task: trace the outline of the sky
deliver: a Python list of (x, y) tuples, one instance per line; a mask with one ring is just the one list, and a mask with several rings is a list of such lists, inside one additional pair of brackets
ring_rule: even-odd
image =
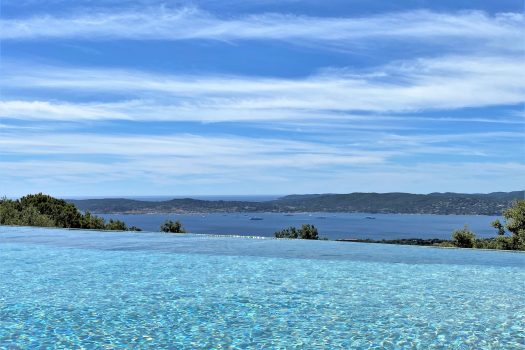
[(15, 196), (39, 192), (62, 196), (215, 195), (376, 192), (445, 192), (482, 193), (525, 189), (525, 18), (522, 0), (475, 1), (259, 0), (128, 1), (124, 0), (2, 0), (0, 19), (0, 195)]

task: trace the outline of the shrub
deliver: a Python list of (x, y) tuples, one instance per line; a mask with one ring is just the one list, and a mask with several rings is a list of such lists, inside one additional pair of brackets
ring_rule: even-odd
[(110, 219), (108, 223), (105, 227), (106, 230), (127, 231), (127, 227), (125, 223), (119, 220), (116, 220)]
[[(51, 227), (114, 230), (126, 230), (127, 228), (124, 222), (117, 220), (111, 220), (106, 224), (104, 219), (87, 212), (83, 214), (72, 204), (60, 199), (55, 198), (44, 194), (40, 193), (35, 195), (30, 194), (17, 200), (11, 200), (6, 198), (0, 199), (0, 225), (36, 226)], [(137, 227), (133, 230), (139, 230)]]
[(512, 250), (512, 238), (499, 235), (494, 238), (484, 239), (478, 239), (475, 244), (475, 248), (486, 249), (510, 250)]
[(503, 237), (506, 228), (512, 235), (511, 237), (506, 237), (498, 242), (503, 244), (506, 248), (495, 248), (498, 249), (525, 250), (525, 200), (518, 200), (514, 202), (513, 206), (505, 210), (503, 214), (505, 221), (505, 226), (498, 220), (492, 221), (492, 226), (498, 230), (498, 235)]
[(317, 240), (319, 239), (318, 232), (317, 228), (313, 225), (307, 224), (303, 224), (300, 230), (299, 231), (299, 237), (302, 239), (306, 239)]
[(294, 227), (290, 227), (280, 231), (276, 231), (274, 234), (276, 238), (288, 238), (293, 239), (298, 238), (299, 235), (297, 229)]
[(465, 248), (473, 248), (476, 242), (476, 238), (475, 234), (468, 229), (468, 225), (467, 227), (466, 224), (464, 228), (459, 230), (455, 230), (452, 235), (452, 242), (456, 247)]
[(174, 233), (184, 233), (186, 232), (183, 227), (180, 221), (177, 221), (167, 220), (161, 225), (160, 230), (161, 232)]
[(525, 200), (517, 200), (512, 207), (507, 209), (504, 213), (504, 215), (506, 222), (505, 228), (513, 234), (512, 239), (512, 245), (513, 249), (521, 250), (525, 250)]
[(307, 224), (303, 224), (300, 229), (296, 229), (295, 227), (291, 227), (275, 232), (274, 235), (277, 238), (288, 238), (295, 239), (297, 238), (304, 239), (319, 240), (318, 232), (317, 228), (313, 225)]

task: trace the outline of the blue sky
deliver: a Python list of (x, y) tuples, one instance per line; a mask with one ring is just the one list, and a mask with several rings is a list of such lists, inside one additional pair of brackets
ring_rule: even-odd
[(522, 1), (298, 1), (294, 0), (154, 1), (69, 1), (3, 0), (1, 5), (0, 194), (13, 197), (37, 191), (62, 196), (272, 194), (346, 192), (484, 192), (517, 190), (525, 188), (525, 58), (525, 20)]

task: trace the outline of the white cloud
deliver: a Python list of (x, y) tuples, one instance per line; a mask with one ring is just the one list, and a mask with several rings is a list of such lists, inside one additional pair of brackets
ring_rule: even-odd
[[(328, 18), (270, 14), (222, 18), (191, 8), (176, 10), (161, 8), (108, 13), (73, 14), (63, 17), (46, 16), (0, 20), (0, 40), (80, 39), (95, 40), (131, 39), (144, 40), (275, 40), (321, 48), (350, 50), (354, 47), (410, 41), (412, 45), (431, 45), (440, 56), (392, 62), (382, 66), (363, 69), (327, 68), (302, 78), (280, 78), (232, 75), (179, 75), (120, 69), (84, 68), (37, 66), (23, 62), (4, 61), (0, 78), (3, 94), (0, 109), (2, 136), (0, 140), (0, 175), (5, 189), (25, 187), (23, 191), (68, 188), (78, 192), (79, 184), (90, 184), (84, 192), (95, 194), (119, 189), (123, 193), (134, 187), (151, 193), (176, 184), (193, 193), (221, 193), (214, 185), (228, 184), (227, 192), (256, 193), (248, 187), (274, 193), (304, 192), (397, 191), (449, 190), (453, 191), (506, 190), (517, 189), (523, 182), (524, 166), (512, 151), (523, 138), (522, 130), (510, 131), (513, 125), (523, 123), (523, 113), (483, 111), (483, 116), (468, 114), (446, 114), (449, 110), (473, 107), (516, 105), (525, 102), (525, 63), (520, 50), (525, 20), (523, 14), (497, 14), (493, 16), (475, 10), (449, 14), (424, 11), (392, 13), (360, 18)], [(49, 133), (52, 127), (33, 132), (29, 127), (58, 126), (65, 122), (85, 122), (92, 127), (105, 120), (231, 122), (250, 122), (254, 128), (308, 129), (307, 140), (243, 137), (228, 135), (113, 135), (72, 133), (67, 129)], [(468, 130), (460, 129), (455, 134), (450, 126), (434, 130), (416, 130), (430, 120), (502, 124)], [(417, 112), (437, 110), (442, 114), (429, 116)]]
[(369, 164), (355, 169), (341, 168), (330, 169), (315, 167), (311, 170), (291, 167), (267, 168), (229, 164), (221, 169), (190, 167), (185, 163), (171, 159), (134, 160), (109, 164), (101, 164), (86, 160), (72, 161), (50, 160), (0, 161), (0, 175), (3, 179), (0, 189), (6, 195), (18, 195), (45, 190), (58, 195), (139, 195), (189, 193), (195, 194), (322, 193), (345, 193), (358, 191), (426, 193), (430, 191), (477, 192), (500, 191), (511, 191), (523, 188), (525, 165), (511, 162), (494, 164), (490, 162), (442, 163), (426, 163), (420, 166), (392, 165), (379, 165)]
[(172, 9), (162, 7), (158, 8), (142, 8), (124, 11), (100, 12), (93, 10), (62, 17), (46, 15), (23, 18), (2, 19), (1, 24), (1, 38), (5, 40), (17, 40), (47, 38), (70, 38), (96, 40), (119, 39), (162, 40), (178, 40), (203, 39), (227, 41), (236, 40), (278, 40), (291, 41), (298, 44), (321, 42), (343, 47), (356, 40), (368, 40), (378, 38), (393, 40), (406, 39), (415, 40), (448, 40), (456, 38), (487, 41), (498, 46), (514, 46), (517, 41), (521, 40), (524, 21), (524, 16), (519, 13), (502, 13), (491, 16), (479, 11), (468, 11), (456, 13), (437, 13), (429, 11), (409, 11), (354, 18), (312, 17), (281, 14), (258, 14), (225, 18), (221, 18), (194, 8), (187, 8)]
[(170, 157), (171, 160), (178, 159), (187, 163), (214, 164), (221, 168), (229, 164), (242, 164), (242, 166), (258, 166), (277, 167), (284, 166), (296, 167), (332, 164), (378, 163), (384, 161), (384, 155), (380, 152), (368, 152), (361, 150), (352, 150), (332, 145), (324, 145), (320, 143), (267, 138), (263, 139), (240, 137), (230, 135), (220, 136), (202, 136), (187, 134), (178, 134), (169, 136), (147, 135), (140, 135), (108, 136), (92, 134), (34, 134), (30, 136), (26, 133), (23, 138), (17, 133), (5, 135), (0, 141), (0, 148), (3, 154), (32, 155), (90, 155), (115, 156), (121, 159), (135, 159), (142, 158), (146, 159)]
[(100, 162), (105, 162), (106, 156), (118, 162), (132, 160), (169, 159), (168, 164), (177, 160), (189, 164), (213, 165), (220, 169), (237, 163), (239, 167), (247, 166), (272, 168), (277, 167), (304, 167), (350, 165), (383, 164), (395, 157), (428, 154), (450, 154), (470, 156), (476, 155), (483, 156), (483, 152), (475, 147), (482, 142), (499, 138), (509, 140), (521, 140), (522, 134), (518, 132), (491, 132), (403, 136), (394, 134), (372, 132), (353, 137), (351, 142), (337, 139), (329, 140), (291, 140), (279, 138), (265, 138), (243, 137), (232, 135), (210, 135), (176, 134), (162, 136), (158, 135), (101, 135), (90, 133), (29, 133), (25, 131), (14, 131), (3, 135), (0, 141), (0, 149), (3, 155), (68, 157), (73, 156), (100, 156)]
[[(321, 141), (303, 141), (272, 138), (254, 138), (229, 135), (207, 135), (177, 134), (161, 136), (157, 135), (110, 135), (78, 133), (50, 133), (19, 131), (15, 130), (3, 134), (0, 140), (0, 175), (3, 179), (1, 191), (7, 194), (14, 194), (14, 188), (24, 192), (42, 189), (59, 194), (78, 193), (79, 185), (83, 184), (84, 193), (105, 194), (143, 193), (183, 193), (222, 193), (218, 184), (227, 184), (229, 193), (254, 193), (260, 188), (273, 193), (308, 192), (395, 191), (425, 191), (430, 188), (434, 190), (467, 191), (471, 189), (505, 190), (518, 189), (525, 164), (501, 159), (496, 163), (494, 157), (477, 148), (477, 143), (498, 138), (509, 140), (521, 137), (519, 133), (488, 132), (482, 133), (435, 135), (427, 138), (423, 135), (403, 136), (378, 133), (345, 142), (341, 140)], [(438, 163), (434, 158), (421, 162), (421, 155), (443, 155), (448, 158), (453, 153), (456, 162)], [(401, 156), (411, 160), (412, 165), (397, 161)], [(457, 143), (462, 138), (468, 139), (468, 143)]]
[[(23, 69), (15, 64), (10, 64), (1, 80), (5, 92), (26, 87), (55, 96), (55, 102), (35, 100), (8, 100), (0, 102), (0, 116), (22, 119), (76, 120), (125, 119), (133, 120), (212, 121), (252, 121), (322, 119), (345, 119), (345, 113), (367, 112), (384, 113), (518, 104), (525, 101), (525, 62), (521, 57), (511, 56), (488, 57), (450, 56), (393, 63), (373, 70), (376, 74), (366, 71), (331, 70), (303, 78), (292, 79), (240, 76), (202, 76), (172, 75), (120, 70), (59, 68), (53, 67), (27, 67)], [(110, 102), (82, 102), (67, 101), (68, 96), (88, 95), (93, 92), (110, 96), (117, 94), (126, 98)]]

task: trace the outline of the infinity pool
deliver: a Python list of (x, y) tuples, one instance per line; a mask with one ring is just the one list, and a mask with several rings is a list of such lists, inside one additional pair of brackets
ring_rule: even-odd
[(176, 235), (153, 233), (119, 233), (0, 227), (0, 348), (19, 349), (37, 348), (168, 349), (525, 349), (525, 253), (446, 249), (322, 241), (304, 241)]

